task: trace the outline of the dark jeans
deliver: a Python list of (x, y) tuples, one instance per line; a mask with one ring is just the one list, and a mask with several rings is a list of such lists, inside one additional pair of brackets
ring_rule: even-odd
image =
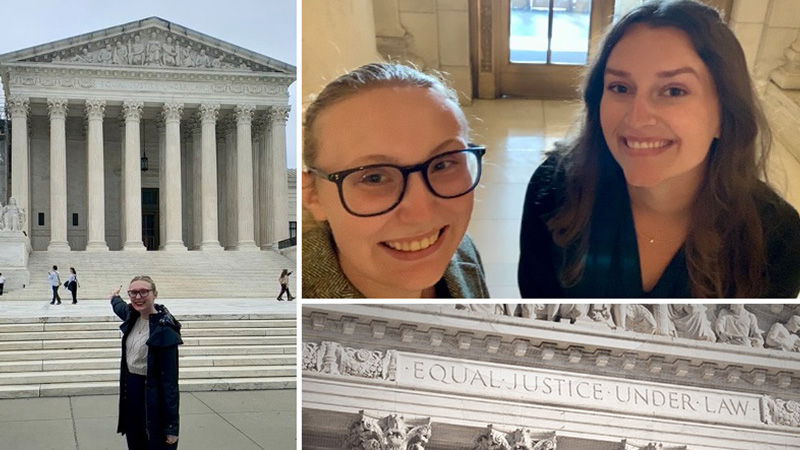
[(4, 283), (0, 283), (0, 295), (3, 295)]
[(160, 433), (158, 436), (153, 436), (148, 440), (146, 421), (146, 407), (145, 400), (146, 394), (145, 390), (146, 377), (129, 373), (126, 376), (126, 403), (127, 412), (126, 435), (127, 445), (129, 450), (170, 450), (177, 449), (177, 443), (170, 445), (166, 444), (166, 437)]
[(69, 284), (69, 288), (68, 288), (71, 293), (73, 302), (77, 302), (77, 283), (73, 283), (75, 282)]
[(281, 299), (285, 291), (289, 299), (291, 299), (293, 298), (289, 290), (289, 288), (287, 284), (281, 284), (281, 291), (279, 295), (278, 294), (278, 299)]
[(57, 285), (53, 286), (52, 287), (53, 293), (53, 297), (52, 302), (56, 302), (57, 300), (60, 304), (61, 300), (61, 299), (58, 293), (59, 286)]

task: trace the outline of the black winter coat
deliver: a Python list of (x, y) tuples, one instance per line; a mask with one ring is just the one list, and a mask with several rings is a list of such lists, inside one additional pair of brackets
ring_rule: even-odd
[[(146, 392), (147, 432), (151, 436), (179, 435), (178, 344), (183, 344), (180, 334), (181, 324), (172, 316), (164, 305), (155, 304), (157, 313), (149, 316), (150, 336), (146, 343), (148, 347)], [(120, 385), (118, 433), (125, 434), (129, 422), (125, 416), (127, 410), (126, 406), (125, 379), (128, 373), (126, 358), (126, 340), (140, 314), (118, 296), (115, 296), (110, 300), (114, 311), (123, 321), (119, 328), (123, 332)]]

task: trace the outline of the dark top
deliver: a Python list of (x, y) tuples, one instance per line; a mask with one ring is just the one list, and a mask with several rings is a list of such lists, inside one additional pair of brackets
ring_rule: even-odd
[[(529, 183), (525, 199), (521, 228), (518, 282), (522, 298), (610, 298), (691, 298), (689, 275), (683, 246), (677, 251), (651, 292), (643, 292), (638, 247), (628, 192), (622, 171), (616, 165), (615, 172), (600, 177), (596, 192), (597, 201), (592, 212), (588, 251), (582, 278), (573, 286), (566, 288), (559, 282), (558, 275), (564, 259), (564, 250), (554, 243), (546, 222), (556, 214), (563, 201), (565, 185), (565, 171), (558, 166), (557, 159), (551, 155), (534, 173)], [(773, 298), (796, 297), (800, 289), (800, 217), (793, 208), (765, 185), (766, 199), (758, 202), (758, 206), (766, 239), (769, 287), (762, 297)]]
[[(180, 333), (181, 325), (164, 305), (155, 304), (157, 313), (149, 316), (150, 334), (146, 343), (148, 347), (146, 395), (146, 421), (147, 433), (151, 436), (179, 436), (179, 424), (178, 345), (183, 344)], [(118, 428), (117, 433), (126, 434), (131, 421), (125, 416), (128, 411), (125, 379), (128, 373), (126, 358), (126, 341), (140, 314), (117, 295), (111, 298), (112, 309), (124, 322), (119, 326), (123, 334), (122, 345)]]

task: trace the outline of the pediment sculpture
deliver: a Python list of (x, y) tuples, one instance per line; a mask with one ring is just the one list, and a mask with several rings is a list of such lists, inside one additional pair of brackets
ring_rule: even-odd
[(268, 67), (199, 42), (156, 28), (150, 28), (114, 37), (106, 38), (58, 51), (29, 58), (25, 61), (35, 62), (72, 63), (111, 66), (136, 66), (153, 67), (261, 71), (266, 72), (275, 71)]

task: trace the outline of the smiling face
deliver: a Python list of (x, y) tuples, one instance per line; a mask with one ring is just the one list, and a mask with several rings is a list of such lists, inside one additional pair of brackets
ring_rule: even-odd
[(143, 297), (138, 296), (130, 297), (130, 301), (133, 308), (141, 314), (148, 315), (155, 312), (154, 304), (158, 294), (153, 290), (153, 286), (149, 282), (142, 280), (137, 280), (130, 283), (128, 290), (131, 291), (136, 291), (149, 290), (148, 294)]
[[(341, 203), (336, 184), (307, 174), (303, 174), (304, 206), (311, 211), (317, 221), (327, 221), (332, 231), (338, 251), (339, 262), (347, 278), (367, 297), (419, 297), (438, 282), (467, 229), (473, 206), (474, 192), (452, 199), (437, 198), (428, 189), (418, 171), (410, 175), (402, 201), (396, 208), (387, 213), (371, 217), (357, 217), (346, 211)], [(328, 173), (370, 164), (389, 163), (403, 166), (421, 163), (438, 154), (467, 147), (468, 128), (460, 107), (436, 90), (416, 87), (376, 87), (356, 94), (329, 107), (320, 113), (313, 130), (319, 145), (314, 167)]]
[(699, 184), (713, 138), (720, 136), (720, 108), (713, 79), (708, 69), (695, 51), (689, 38), (682, 30), (670, 27), (652, 28), (645, 25), (634, 25), (625, 34), (610, 53), (606, 66), (603, 95), (600, 106), (601, 124), (604, 136), (614, 158), (622, 168), (629, 185), (647, 188), (673, 182)]

